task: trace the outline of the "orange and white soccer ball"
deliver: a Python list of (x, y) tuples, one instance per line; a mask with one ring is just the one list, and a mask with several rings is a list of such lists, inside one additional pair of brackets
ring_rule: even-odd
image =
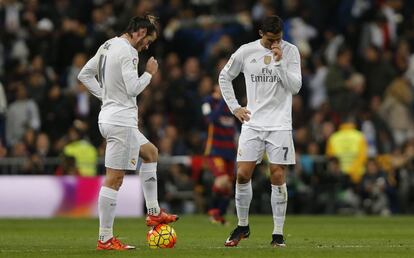
[(173, 248), (176, 242), (177, 238), (175, 230), (170, 226), (166, 224), (160, 224), (150, 229), (147, 234), (147, 240), (149, 247), (153, 249), (160, 248)]

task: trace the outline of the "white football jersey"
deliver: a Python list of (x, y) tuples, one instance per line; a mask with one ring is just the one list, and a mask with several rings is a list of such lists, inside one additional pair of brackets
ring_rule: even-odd
[(105, 42), (98, 50), (95, 56), (88, 61), (79, 74), (78, 78), (89, 90), (94, 95), (103, 101), (99, 117), (99, 123), (103, 123), (129, 127), (137, 127), (138, 121), (138, 109), (136, 101), (137, 95), (141, 93), (150, 82), (152, 76), (147, 72), (143, 73), (140, 78), (138, 75), (138, 52), (125, 38), (115, 37)]
[(302, 81), (301, 75), (300, 56), (297, 47), (285, 41), (281, 42), (282, 54), (282, 59), (276, 63), (273, 52), (262, 45), (260, 39), (250, 43), (242, 45), (231, 57), (221, 72), (219, 78), (219, 83), (224, 99), (232, 112), (240, 106), (235, 96), (232, 81), (241, 71), (244, 75), (246, 84), (247, 100), (247, 108), (251, 113), (249, 121), (242, 125), (257, 130), (271, 131), (276, 130), (292, 130), (292, 95), (298, 93), (301, 87)]

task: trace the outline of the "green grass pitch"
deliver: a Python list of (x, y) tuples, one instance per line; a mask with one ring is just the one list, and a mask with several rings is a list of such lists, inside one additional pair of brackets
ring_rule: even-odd
[(222, 257), (234, 257), (238, 258), (249, 257), (265, 258), (270, 257), (376, 257), (414, 257), (414, 217), (342, 217), (320, 216), (292, 216), (288, 215), (285, 227), (287, 247), (282, 249), (270, 247), (271, 234), (273, 227), (271, 216), (250, 216), (251, 235), (249, 239), (241, 241), (239, 246), (234, 248), (224, 248), (223, 243), (235, 224), (235, 218), (231, 218), (231, 226), (214, 225), (209, 223), (206, 216), (183, 216), (177, 223), (173, 224), (178, 236), (176, 247), (172, 249), (162, 249), (152, 250), (147, 247), (145, 238), (147, 230), (143, 219), (116, 219), (114, 233), (127, 243), (137, 245), (137, 250), (120, 252), (108, 251), (95, 251), (98, 225), (98, 219), (69, 219), (63, 218), (43, 220), (7, 219), (0, 220), (0, 257), (14, 258), (23, 257), (138, 257), (148, 258), (155, 257), (173, 257), (190, 258), (207, 257), (211, 258)]

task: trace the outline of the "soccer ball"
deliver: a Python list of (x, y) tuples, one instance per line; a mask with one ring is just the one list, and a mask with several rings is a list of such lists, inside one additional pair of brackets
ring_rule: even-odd
[(166, 224), (159, 224), (148, 231), (147, 236), (147, 240), (149, 247), (153, 249), (160, 248), (173, 248), (176, 242), (177, 237), (176, 234), (175, 230), (170, 226)]

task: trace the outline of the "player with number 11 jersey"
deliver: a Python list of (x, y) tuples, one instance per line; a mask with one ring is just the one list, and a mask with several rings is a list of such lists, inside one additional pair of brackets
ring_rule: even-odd
[(158, 70), (158, 62), (151, 56), (146, 65), (146, 71), (138, 77), (138, 51), (146, 50), (152, 42), (156, 40), (157, 36), (156, 22), (153, 16), (148, 15), (144, 17), (137, 16), (132, 18), (124, 34), (119, 37), (115, 37), (105, 42), (98, 50), (95, 56), (90, 59), (77, 77), (89, 90), (93, 95), (102, 100), (102, 105), (99, 117), (99, 128), (102, 135), (106, 140), (105, 162), (106, 172), (105, 180), (99, 194), (98, 204), (100, 225), (97, 250), (125, 250), (134, 249), (135, 247), (121, 243), (118, 239), (113, 236), (113, 227), (118, 191), (121, 187), (126, 170), (137, 170), (138, 158), (142, 158), (142, 163), (139, 169), (140, 180), (146, 203), (147, 213), (146, 224), (151, 227), (162, 223), (166, 224), (177, 220), (178, 216), (169, 214), (159, 208), (157, 192), (157, 163), (158, 153), (157, 149), (138, 129), (138, 110), (136, 98), (149, 84), (152, 77)]

